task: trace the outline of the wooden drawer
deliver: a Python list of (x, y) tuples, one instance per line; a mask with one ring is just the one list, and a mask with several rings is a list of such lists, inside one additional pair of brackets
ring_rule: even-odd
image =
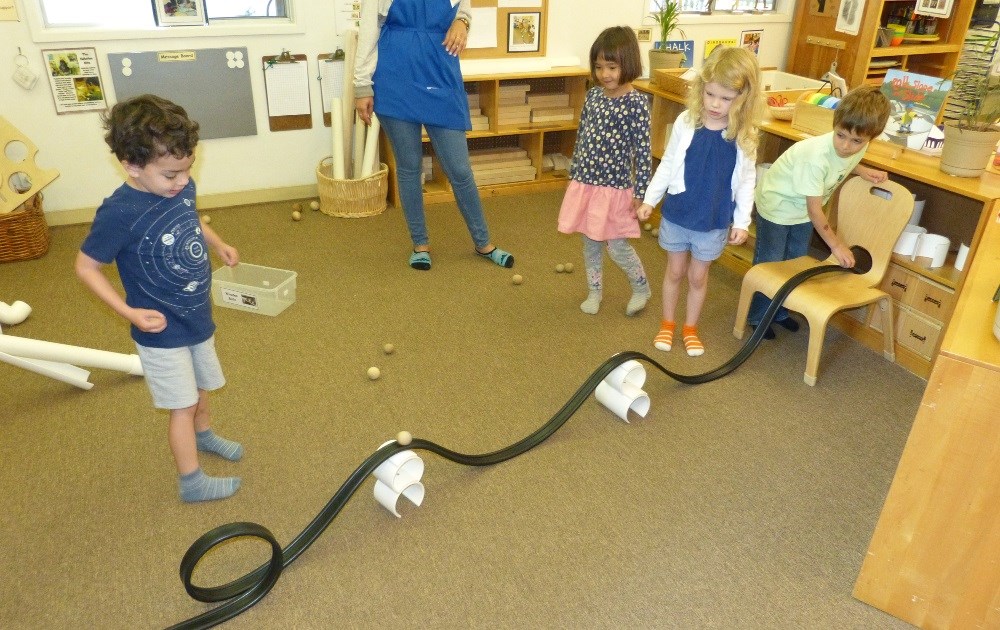
[(908, 304), (912, 295), (916, 292), (919, 279), (917, 275), (895, 264), (890, 264), (881, 285), (881, 289), (887, 293), (896, 301), (904, 304)]
[(905, 304), (935, 320), (939, 323), (944, 322), (951, 310), (954, 299), (954, 291), (923, 277), (918, 277), (916, 284)]
[(932, 357), (942, 330), (941, 324), (925, 317), (908, 307), (904, 306), (899, 306), (897, 314), (896, 343), (905, 347), (928, 359)]

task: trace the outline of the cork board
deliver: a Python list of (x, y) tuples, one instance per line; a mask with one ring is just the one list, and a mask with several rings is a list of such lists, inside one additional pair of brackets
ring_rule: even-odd
[[(497, 46), (492, 48), (467, 48), (461, 55), (461, 59), (485, 59), (506, 58), (541, 57), (545, 56), (548, 24), (547, 12), (549, 0), (542, 0), (539, 7), (537, 2), (532, 5), (516, 6), (507, 6), (510, 2), (503, 2), (504, 6), (499, 6), (501, 0), (471, 0), (471, 8), (496, 8), (496, 38)], [(517, 52), (508, 52), (510, 15), (521, 13), (539, 13), (539, 23), (537, 31), (538, 43), (537, 50)], [(472, 29), (479, 28), (485, 25), (477, 24), (474, 19)]]

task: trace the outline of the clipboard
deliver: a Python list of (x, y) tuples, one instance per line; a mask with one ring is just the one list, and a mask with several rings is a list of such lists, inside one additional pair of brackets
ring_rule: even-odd
[(262, 69), (264, 77), (270, 131), (300, 130), (312, 128), (311, 106), (309, 92), (309, 83), (308, 66), (306, 55), (294, 55), (284, 51), (279, 55), (262, 56)]
[(317, 64), (319, 68), (318, 80), (320, 80), (321, 98), (323, 110), (323, 122), (326, 127), (331, 127), (331, 119), (330, 104), (332, 98), (341, 96), (343, 89), (343, 82), (350, 79), (346, 75), (345, 52), (339, 49), (335, 52), (317, 55)]

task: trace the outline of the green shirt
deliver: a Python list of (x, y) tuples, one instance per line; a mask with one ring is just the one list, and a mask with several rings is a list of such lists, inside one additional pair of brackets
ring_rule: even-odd
[(806, 197), (822, 197), (824, 206), (834, 191), (859, 163), (864, 155), (862, 150), (847, 158), (842, 158), (837, 155), (832, 141), (834, 132), (825, 134), (800, 141), (794, 144), (779, 157), (760, 180), (755, 191), (755, 201), (758, 214), (769, 221), (782, 225), (795, 225), (810, 221), (806, 204)]

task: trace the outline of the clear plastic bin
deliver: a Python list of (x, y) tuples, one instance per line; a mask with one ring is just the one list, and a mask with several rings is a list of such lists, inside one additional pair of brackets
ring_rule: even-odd
[(234, 267), (223, 266), (213, 272), (212, 293), (214, 303), (219, 306), (272, 316), (276, 316), (296, 301), (296, 272), (245, 263), (241, 263)]

